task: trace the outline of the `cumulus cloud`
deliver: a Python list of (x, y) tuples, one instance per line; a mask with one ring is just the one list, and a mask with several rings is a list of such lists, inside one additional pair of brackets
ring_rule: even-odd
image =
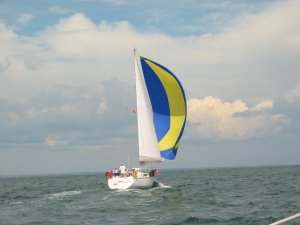
[(223, 101), (219, 98), (209, 96), (202, 99), (190, 99), (188, 102), (188, 120), (191, 125), (192, 133), (193, 138), (218, 140), (222, 139), (233, 140), (244, 140), (254, 138), (262, 137), (277, 133), (283, 129), (288, 124), (288, 120), (283, 114), (271, 114), (266, 112), (265, 110), (272, 108), (271, 101), (262, 102), (251, 108), (248, 107), (246, 103), (240, 100), (237, 100), (233, 102), (227, 102)]
[[(98, 70), (101, 72), (108, 67), (110, 71), (114, 68), (116, 64), (124, 66), (126, 62), (131, 62), (128, 57), (129, 55), (133, 56), (133, 47), (142, 43), (144, 44), (156, 35), (142, 35), (135, 31), (131, 25), (126, 21), (120, 21), (112, 23), (101, 21), (100, 24), (96, 24), (90, 19), (82, 13), (77, 13), (67, 18), (61, 18), (59, 22), (53, 26), (49, 27), (45, 32), (41, 33), (37, 38), (39, 42), (43, 42), (48, 49), (48, 53), (54, 54), (60, 57), (57, 59), (65, 58), (63, 59), (76, 61), (81, 60), (81, 65), (87, 61), (92, 62), (101, 62), (101, 66)], [(125, 74), (120, 77), (124, 78)], [(102, 77), (105, 76), (102, 72)], [(97, 64), (93, 64), (94, 67)]]

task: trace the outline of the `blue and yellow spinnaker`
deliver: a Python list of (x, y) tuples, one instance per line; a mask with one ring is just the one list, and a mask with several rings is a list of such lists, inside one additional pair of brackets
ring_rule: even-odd
[(186, 108), (186, 100), (184, 91), (181, 84), (175, 75), (169, 70), (163, 66), (146, 58), (140, 57), (144, 78), (151, 104), (153, 113), (153, 120), (156, 136), (161, 157), (168, 160), (173, 160), (176, 156), (180, 140), (185, 126), (187, 109)]

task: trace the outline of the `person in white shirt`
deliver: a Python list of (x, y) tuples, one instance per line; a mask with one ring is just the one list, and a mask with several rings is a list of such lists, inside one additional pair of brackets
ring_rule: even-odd
[(126, 167), (122, 162), (119, 168), (119, 169), (121, 176), (123, 176), (124, 177), (126, 173)]

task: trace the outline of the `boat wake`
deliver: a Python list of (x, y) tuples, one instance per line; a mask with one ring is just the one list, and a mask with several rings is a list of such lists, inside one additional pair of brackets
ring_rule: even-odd
[(165, 185), (162, 183), (156, 181), (155, 184), (154, 188), (155, 187), (162, 188), (171, 188), (171, 186)]
[(81, 191), (65, 191), (63, 192), (55, 193), (50, 195), (48, 198), (49, 199), (60, 199), (65, 197), (68, 196), (78, 195), (81, 194)]

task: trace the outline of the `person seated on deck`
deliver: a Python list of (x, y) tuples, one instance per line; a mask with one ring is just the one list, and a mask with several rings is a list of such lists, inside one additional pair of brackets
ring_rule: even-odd
[(126, 167), (122, 162), (119, 168), (120, 174), (123, 178), (125, 176), (126, 172)]
[(116, 168), (113, 170), (113, 175), (115, 176), (119, 176), (120, 174), (119, 170)]

